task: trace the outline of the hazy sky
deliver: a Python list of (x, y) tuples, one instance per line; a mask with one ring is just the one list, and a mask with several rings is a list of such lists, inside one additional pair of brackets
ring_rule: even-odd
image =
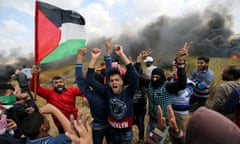
[[(114, 35), (119, 35), (122, 31), (135, 32), (156, 18), (164, 15), (175, 18), (176, 17), (183, 17), (188, 13), (197, 11), (201, 13), (208, 5), (221, 4), (227, 7), (233, 18), (232, 31), (236, 34), (240, 33), (240, 0), (43, 0), (45, 1), (65, 9), (72, 9), (77, 11), (85, 17), (88, 36), (87, 40), (91, 40), (101, 36), (110, 37)], [(1, 46), (0, 51), (1, 54), (8, 54), (14, 50), (15, 56), (24, 55), (29, 55), (29, 53), (33, 53), (34, 47), (34, 14), (35, 0), (0, 0), (0, 42)]]

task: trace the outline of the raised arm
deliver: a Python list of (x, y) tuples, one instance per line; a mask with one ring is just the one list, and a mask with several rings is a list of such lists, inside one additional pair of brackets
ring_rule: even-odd
[(85, 48), (80, 48), (82, 49), (78, 49), (77, 59), (77, 63), (82, 64), (83, 58), (87, 52), (87, 49)]
[(101, 49), (97, 48), (93, 48), (91, 52), (91, 58), (88, 69), (87, 74), (87, 80), (89, 83), (94, 89), (96, 91), (100, 93), (103, 93), (104, 85), (97, 81), (94, 77), (96, 63), (98, 58), (101, 54)]
[(123, 51), (123, 49), (122, 45), (116, 44), (114, 47), (114, 51), (117, 56), (121, 59), (124, 65), (127, 65), (131, 62), (129, 60)]
[(122, 61), (126, 66), (127, 70), (129, 75), (128, 84), (127, 90), (130, 96), (134, 96), (135, 91), (137, 88), (139, 84), (139, 75), (132, 63), (131, 63), (123, 51), (123, 47), (120, 45), (115, 45), (114, 47), (114, 51), (115, 53)]
[(78, 52), (77, 57), (77, 61), (75, 67), (75, 75), (77, 84), (79, 88), (83, 94), (87, 99), (89, 98), (89, 94), (87, 94), (91, 92), (88, 86), (90, 85), (88, 83), (83, 76), (83, 59), (86, 53), (87, 53), (87, 49), (85, 48), (81, 48), (83, 49), (79, 49)]
[[(140, 70), (142, 66), (141, 65), (142, 60), (144, 59), (152, 53), (152, 50), (150, 49), (142, 51), (141, 51), (137, 57), (137, 59), (135, 65), (137, 71), (140, 72), (138, 71)], [(150, 79), (147, 75), (143, 74), (141, 74), (139, 73), (139, 77), (140, 77), (139, 79), (140, 83), (144, 84), (146, 87), (149, 85)]]
[[(37, 65), (33, 65), (32, 67), (32, 71), (31, 71), (33, 76), (30, 80), (30, 88), (33, 92), (34, 90), (34, 86), (35, 82), (37, 84), (37, 88), (39, 88), (40, 87), (39, 78), (41, 71), (40, 67)], [(35, 81), (36, 79), (36, 82)]]
[(32, 67), (32, 71), (31, 71), (33, 76), (30, 80), (30, 84), (29, 86), (31, 90), (31, 91), (35, 92), (35, 88), (36, 86), (36, 91), (38, 95), (44, 98), (46, 98), (51, 94), (49, 94), (51, 90), (50, 88), (44, 87), (43, 88), (40, 84), (39, 76), (40, 78), (41, 68), (37, 65), (33, 65)]
[(106, 52), (106, 56), (110, 56), (111, 52), (110, 49), (111, 51), (111, 46), (112, 44), (111, 39), (108, 39), (105, 43)]
[(108, 73), (111, 68), (112, 68), (112, 58), (110, 54), (111, 50), (111, 48), (112, 44), (111, 39), (108, 39), (105, 43), (106, 52), (106, 56), (104, 56), (104, 60), (106, 64), (106, 71), (105, 69), (106, 78), (105, 80), (106, 82), (107, 85), (109, 81), (108, 80)]
[(137, 58), (136, 62), (139, 63), (141, 63), (143, 59), (144, 59), (152, 53), (152, 50), (150, 49), (142, 51), (141, 51), (137, 57)]
[(63, 127), (66, 132), (71, 133), (73, 132), (71, 128), (71, 126), (70, 122), (60, 110), (51, 104), (47, 103), (49, 104), (44, 105), (41, 109), (40, 107), (40, 112), (43, 114), (51, 114), (55, 116), (59, 121)]
[(89, 68), (95, 69), (95, 68), (97, 61), (98, 58), (101, 54), (101, 49), (97, 48), (93, 48), (91, 51), (91, 59), (89, 64)]
[(172, 83), (168, 83), (167, 85), (167, 89), (169, 92), (170, 93), (175, 93), (180, 90), (186, 88), (186, 82), (187, 78), (185, 69), (186, 63), (186, 58), (188, 55), (188, 51), (192, 44), (192, 42), (188, 42), (190, 43), (185, 43), (183, 47), (184, 48), (181, 48), (178, 52), (176, 56), (176, 60), (177, 72), (178, 80)]

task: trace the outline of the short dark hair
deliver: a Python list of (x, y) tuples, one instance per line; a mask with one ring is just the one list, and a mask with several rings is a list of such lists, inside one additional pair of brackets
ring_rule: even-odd
[(16, 89), (13, 87), (14, 86), (10, 84), (0, 83), (0, 95), (4, 95), (5, 94), (7, 89), (11, 89), (13, 91)]
[(40, 112), (34, 112), (32, 113), (27, 115), (21, 122), (21, 129), (23, 134), (31, 139), (32, 139), (36, 138), (39, 134), (40, 132), (40, 128), (44, 121), (44, 118)]
[(109, 70), (108, 73), (108, 78), (109, 80), (111, 76), (114, 75), (119, 75), (122, 79), (122, 76), (118, 68), (113, 68)]
[(209, 63), (210, 60), (209, 57), (205, 56), (202, 56), (198, 57), (198, 60), (202, 60), (206, 62), (207, 63)]
[(59, 76), (55, 76), (53, 77), (51, 82), (53, 82), (55, 80), (63, 79), (63, 77)]
[(239, 79), (240, 77), (240, 66), (234, 65), (232, 65), (228, 67), (228, 75), (232, 74), (233, 75), (235, 79)]

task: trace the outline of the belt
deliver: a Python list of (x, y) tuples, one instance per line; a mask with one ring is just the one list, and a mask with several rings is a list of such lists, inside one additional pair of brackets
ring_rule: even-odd
[(95, 130), (101, 130), (106, 128), (110, 126), (107, 124), (106, 124), (98, 127), (92, 127), (94, 131)]

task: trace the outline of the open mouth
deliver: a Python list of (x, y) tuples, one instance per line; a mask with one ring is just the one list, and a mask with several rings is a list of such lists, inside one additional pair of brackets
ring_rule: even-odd
[(112, 86), (112, 90), (115, 91), (119, 90), (118, 89), (118, 86)]
[(111, 88), (118, 88), (118, 86), (114, 86)]

